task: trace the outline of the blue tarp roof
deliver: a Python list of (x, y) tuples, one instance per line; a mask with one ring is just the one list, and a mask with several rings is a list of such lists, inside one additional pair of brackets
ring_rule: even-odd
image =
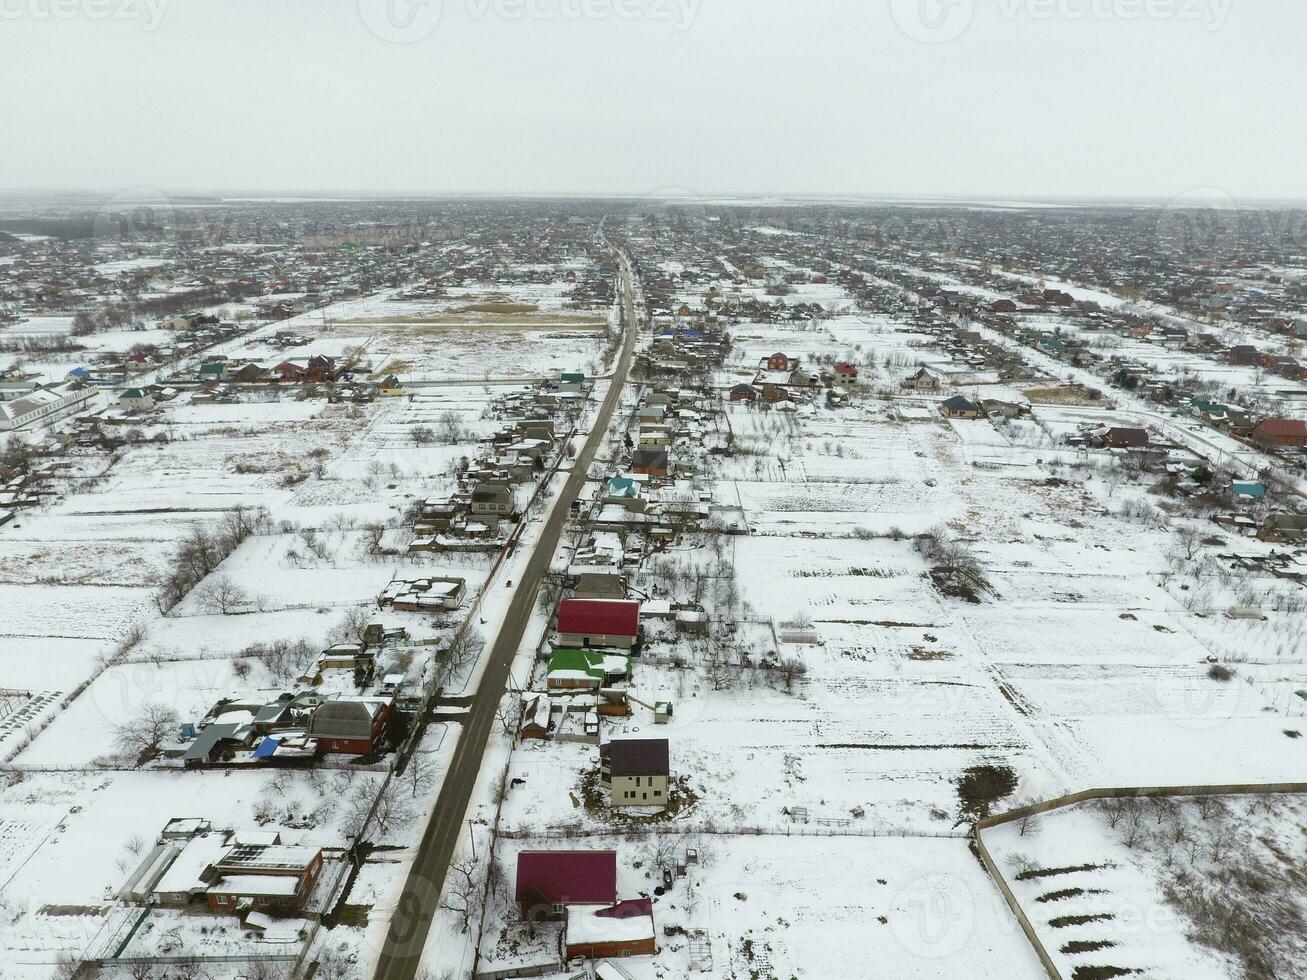
[(267, 758), (273, 756), (280, 746), (280, 740), (274, 737), (270, 736), (264, 738), (256, 748), (254, 752), (254, 758)]

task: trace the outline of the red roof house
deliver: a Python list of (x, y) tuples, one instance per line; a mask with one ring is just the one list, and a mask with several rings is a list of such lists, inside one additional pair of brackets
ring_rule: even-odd
[(633, 646), (638, 635), (639, 602), (628, 600), (566, 599), (560, 603), (557, 621), (560, 643), (563, 647), (615, 647), (627, 649)]
[(1255, 426), (1252, 432), (1252, 437), (1257, 443), (1267, 446), (1277, 446), (1298, 447), (1307, 446), (1307, 423), (1298, 420), (1284, 419), (1267, 419)]
[(859, 376), (859, 370), (856, 365), (848, 362), (839, 362), (834, 365), (834, 373), (836, 378), (842, 380), (851, 380), (856, 381)]
[(616, 851), (602, 851), (525, 851), (518, 854), (516, 889), (516, 901), (523, 917), (531, 920), (561, 918), (567, 906), (612, 906), (616, 901)]

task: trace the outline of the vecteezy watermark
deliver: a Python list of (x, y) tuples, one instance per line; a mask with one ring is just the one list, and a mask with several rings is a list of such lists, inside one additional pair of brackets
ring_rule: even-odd
[(386, 42), (404, 44), (420, 41), (434, 32), (440, 23), (443, 13), (443, 0), (358, 0), (359, 13), (365, 24), (374, 35)]
[(918, 958), (937, 960), (955, 956), (967, 947), (974, 931), (976, 918), (976, 897), (966, 883), (951, 874), (939, 873), (916, 878), (897, 894), (890, 917), (891, 930), (902, 948)]
[(1227, 669), (1208, 662), (1206, 649), (1195, 647), (1170, 658), (1158, 675), (1155, 691), (1157, 701), (1164, 715), (1175, 724), (1192, 732), (1217, 729), (1234, 718), (1241, 712), (1241, 703), (1248, 694), (1247, 686)]
[(1201, 24), (1211, 31), (1221, 30), (1228, 19), (1234, 0), (995, 0), (1000, 16), (1008, 20), (1020, 17), (1045, 21), (1059, 20), (1138, 21), (1146, 20), (1183, 22)]
[[(1209, 31), (1222, 30), (1229, 17), (1235, 0), (993, 0), (993, 8), (1002, 20), (1026, 19), (1036, 21), (1169, 21), (1203, 25)], [(970, 27), (976, 15), (976, 0), (891, 0), (891, 13), (900, 30), (912, 39), (926, 43), (944, 43), (958, 38)]]
[(1157, 247), (1164, 252), (1177, 251), (1207, 259), (1215, 259), (1228, 253), (1238, 246), (1241, 236), (1241, 211), (1235, 200), (1225, 191), (1215, 187), (1200, 187), (1191, 189), (1171, 199), (1159, 213), (1156, 226)]
[(173, 200), (161, 190), (151, 187), (138, 187), (119, 192), (107, 200), (97, 211), (92, 220), (92, 235), (98, 242), (113, 243), (152, 241), (171, 241), (177, 237), (177, 211)]
[(891, 13), (900, 30), (910, 38), (925, 43), (944, 43), (960, 37), (970, 26), (975, 14), (975, 0), (891, 0)]
[(32, 20), (37, 21), (69, 21), (77, 19), (104, 21), (139, 21), (146, 32), (154, 32), (162, 21), (170, 0), (0, 0), (0, 21)]
[[(459, 3), (467, 18), (476, 21), (490, 20), (517, 21), (585, 21), (610, 20), (667, 23), (678, 33), (689, 29), (697, 15), (701, 0), (450, 0)], [(412, 43), (428, 37), (437, 29), (444, 15), (444, 0), (358, 0), (360, 14), (367, 27), (381, 40), (394, 43)]]

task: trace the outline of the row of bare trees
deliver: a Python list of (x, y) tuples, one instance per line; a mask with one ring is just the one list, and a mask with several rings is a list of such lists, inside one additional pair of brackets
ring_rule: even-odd
[[(269, 533), (272, 529), (272, 522), (266, 508), (251, 508), (241, 505), (227, 512), (216, 527), (210, 528), (196, 525), (178, 547), (156, 599), (161, 613), (169, 611), (209, 575), (250, 536), (257, 533)], [(240, 599), (233, 588), (217, 590), (222, 594), (213, 596), (214, 603), (233, 605)]]

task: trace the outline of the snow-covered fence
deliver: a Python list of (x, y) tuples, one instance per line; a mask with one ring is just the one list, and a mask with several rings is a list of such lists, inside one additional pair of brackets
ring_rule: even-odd
[(550, 963), (539, 964), (532, 966), (524, 966), (485, 972), (478, 972), (474, 974), (474, 980), (507, 980), (518, 977), (522, 978), (547, 976), (559, 973), (564, 969), (563, 965), (555, 961)]
[(1277, 783), (1257, 785), (1241, 784), (1168, 787), (1146, 787), (1095, 789), (1087, 790), (1016, 809), (978, 821), (974, 828), (974, 838), (980, 859), (994, 881), (1051, 980), (1065, 980), (986, 847), (983, 832), (988, 829), (1084, 803), (1098, 800), (1119, 799), (1233, 796), (1261, 796), (1307, 794), (1307, 783)]
[(496, 833), (498, 837), (515, 840), (563, 840), (580, 838), (638, 836), (716, 836), (729, 837), (752, 836), (803, 837), (835, 837), (967, 839), (971, 832), (962, 828), (933, 831), (881, 826), (824, 826), (787, 824), (775, 827), (702, 825), (697, 826), (636, 825), (622, 827), (501, 830)]

